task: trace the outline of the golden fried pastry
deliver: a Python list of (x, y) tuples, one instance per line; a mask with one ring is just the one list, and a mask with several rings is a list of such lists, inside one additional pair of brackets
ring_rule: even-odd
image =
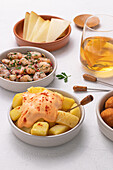
[(109, 98), (105, 103), (105, 107), (106, 109), (109, 108), (113, 108), (113, 96)]
[(113, 108), (109, 108), (105, 109), (105, 110), (101, 112), (101, 116), (104, 121), (111, 127), (113, 127)]

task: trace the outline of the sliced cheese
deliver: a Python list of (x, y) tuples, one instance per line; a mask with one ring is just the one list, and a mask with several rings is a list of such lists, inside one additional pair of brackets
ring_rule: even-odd
[(61, 38), (65, 36), (66, 35), (65, 31), (57, 38)]
[(45, 42), (47, 37), (49, 27), (50, 23), (50, 22), (51, 21), (48, 20), (44, 21), (44, 22), (40, 28), (39, 32), (38, 33), (34, 39), (31, 41), (36, 42), (41, 42), (39, 43), (44, 42)]
[(50, 27), (49, 28), (47, 37), (46, 42), (51, 42), (56, 40), (67, 28), (70, 24), (70, 21), (59, 19), (52, 18), (51, 20)]
[(32, 10), (29, 17), (28, 28), (26, 38), (27, 41), (31, 35), (33, 28), (36, 23), (39, 16), (34, 12)]
[(30, 37), (29, 40), (30, 41), (32, 41), (36, 36), (37, 35), (38, 35), (39, 30), (42, 25), (43, 24), (45, 20), (43, 18), (39, 17), (38, 18), (38, 19), (34, 27)]
[(23, 38), (26, 39), (26, 37), (28, 25), (30, 13), (28, 12), (26, 12), (24, 21), (23, 34)]

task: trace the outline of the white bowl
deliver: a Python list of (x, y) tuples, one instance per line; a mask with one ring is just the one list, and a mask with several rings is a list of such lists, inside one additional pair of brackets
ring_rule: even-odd
[[(73, 138), (79, 133), (80, 129), (81, 129), (85, 114), (83, 106), (80, 106), (81, 116), (81, 118), (79, 122), (75, 127), (68, 131), (64, 133), (58, 135), (48, 136), (37, 136), (29, 134), (19, 129), (13, 122), (10, 117), (10, 115), (8, 112), (8, 117), (10, 124), (12, 128), (13, 133), (21, 140), (22, 140), (22, 141), (35, 146), (48, 147), (57, 146), (65, 143), (69, 141)], [(70, 97), (74, 99), (76, 103), (79, 103), (78, 99), (75, 96), (68, 93), (64, 91), (52, 88), (49, 88), (50, 90), (58, 92), (65, 96)], [(11, 111), (12, 107), (12, 105), (10, 109)]]
[(0, 54), (0, 60), (1, 60), (6, 57), (9, 52), (17, 52), (17, 51), (22, 53), (26, 53), (28, 51), (37, 51), (42, 53), (46, 55), (46, 57), (50, 59), (53, 65), (53, 71), (46, 77), (40, 80), (29, 82), (20, 82), (10, 81), (5, 79), (1, 77), (0, 78), (0, 86), (8, 90), (16, 92), (22, 92), (28, 90), (26, 89), (32, 86), (43, 86), (43, 87), (47, 86), (52, 82), (55, 77), (56, 68), (57, 66), (55, 57), (49, 52), (43, 49), (35, 47), (30, 47), (26, 46), (28, 47), (18, 47), (9, 49), (5, 51)]
[(113, 96), (113, 91), (112, 91), (108, 93), (102, 97), (97, 105), (96, 113), (97, 115), (97, 120), (99, 127), (100, 131), (108, 138), (113, 141), (113, 129), (105, 123), (103, 119), (102, 119), (100, 114), (103, 109), (105, 102), (109, 97)]

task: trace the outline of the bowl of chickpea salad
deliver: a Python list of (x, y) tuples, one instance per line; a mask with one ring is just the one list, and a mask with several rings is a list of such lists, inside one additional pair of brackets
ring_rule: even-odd
[(52, 82), (55, 77), (56, 67), (56, 61), (54, 56), (49, 52), (43, 49), (35, 47), (17, 47), (15, 48), (9, 49), (5, 51), (0, 54), (0, 61), (3, 63), (0, 63), (0, 86), (8, 90), (16, 92), (20, 92), (24, 91), (28, 88), (32, 86), (47, 86)]

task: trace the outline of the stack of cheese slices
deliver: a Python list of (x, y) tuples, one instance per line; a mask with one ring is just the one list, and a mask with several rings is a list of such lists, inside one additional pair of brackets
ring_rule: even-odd
[(34, 12), (32, 10), (31, 13), (27, 12), (26, 12), (24, 21), (23, 34), (23, 39), (34, 42), (42, 43), (43, 42), (52, 42), (59, 38), (64, 36), (65, 35), (65, 31), (70, 24), (70, 21), (60, 19), (52, 18), (51, 17), (51, 21), (49, 20), (45, 20)]

